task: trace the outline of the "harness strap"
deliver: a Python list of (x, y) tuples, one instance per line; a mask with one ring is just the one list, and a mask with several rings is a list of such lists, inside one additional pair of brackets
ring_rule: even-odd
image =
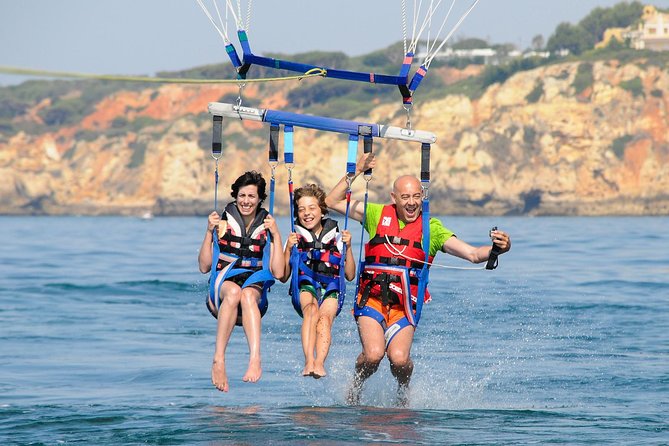
[(430, 153), (431, 145), (427, 143), (422, 143), (421, 150), (421, 186), (423, 190), (422, 215), (423, 246), (425, 255), (423, 266), (418, 275), (419, 278), (418, 285), (415, 314), (410, 311), (408, 313), (409, 322), (416, 327), (420, 319), (426, 291), (429, 280), (429, 253), (431, 241), (430, 238), (430, 220), (429, 197), (430, 173)]
[(375, 276), (371, 273), (367, 272), (363, 272), (363, 278), (369, 280), (362, 290), (362, 294), (358, 306), (363, 307), (367, 304), (371, 290), (375, 285), (379, 285), (380, 289), (380, 295), (383, 306), (394, 305), (401, 303), (397, 296), (390, 288), (391, 283), (401, 283), (401, 277), (397, 275), (385, 272), (378, 274)]
[(378, 263), (395, 266), (401, 266), (420, 270), (423, 266), (422, 262), (417, 262), (402, 258), (396, 257), (386, 257), (382, 256), (378, 257), (372, 256), (365, 257), (365, 262), (369, 264)]
[[(377, 234), (369, 241), (370, 245), (381, 245), (386, 243), (390, 243), (395, 245), (408, 246), (410, 245), (411, 241), (407, 239), (402, 238), (398, 236), (382, 236)], [(413, 247), (418, 249), (422, 249), (423, 245), (419, 242), (413, 242)]]
[(223, 240), (234, 243), (239, 243), (243, 245), (247, 245), (264, 246), (264, 241), (247, 236), (239, 236), (231, 234), (227, 231), (222, 238)]
[(268, 159), (271, 170), (269, 209), (269, 213), (273, 216), (274, 205), (275, 181), (275, 170), (278, 164), (278, 150), (279, 132), (280, 128), (279, 124), (271, 123), (270, 126), (270, 132), (268, 148)]
[(312, 241), (308, 241), (300, 240), (299, 245), (302, 250), (324, 250), (332, 252), (337, 252), (336, 244), (334, 240), (327, 243), (323, 243), (322, 241), (316, 240)]
[[(364, 246), (364, 231), (367, 215), (367, 209), (369, 193), (369, 183), (372, 178), (372, 169), (370, 168), (363, 173), (366, 182), (365, 189), (363, 209), (363, 215), (361, 221), (362, 229), (360, 236), (360, 244), (358, 258), (358, 270), (355, 295), (357, 296), (359, 291), (361, 277), (365, 267), (365, 263), (362, 259), (362, 255)], [(364, 153), (373, 153), (373, 137), (369, 134), (365, 134), (363, 138), (363, 149)], [(354, 309), (356, 305), (354, 301)]]

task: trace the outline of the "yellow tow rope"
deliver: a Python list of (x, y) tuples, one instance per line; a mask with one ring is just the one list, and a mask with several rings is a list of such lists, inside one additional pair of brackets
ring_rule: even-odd
[(304, 74), (291, 76), (255, 79), (199, 79), (177, 78), (166, 78), (142, 76), (106, 75), (56, 71), (38, 70), (5, 66), (0, 66), (0, 73), (44, 77), (69, 78), (91, 79), (117, 81), (156, 83), (206, 84), (235, 83), (233, 84), (257, 82), (270, 82), (294, 80), (300, 80), (312, 77), (327, 77), (327, 70), (320, 68), (315, 68), (311, 69)]

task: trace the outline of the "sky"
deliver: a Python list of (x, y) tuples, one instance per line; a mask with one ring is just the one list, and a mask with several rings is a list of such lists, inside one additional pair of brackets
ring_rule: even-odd
[[(160, 71), (180, 70), (227, 60), (222, 39), (194, 0), (116, 0), (103, 2), (99, 0), (0, 0), (0, 65), (37, 69), (106, 74), (152, 75)], [(280, 52), (290, 54), (314, 50), (341, 51), (349, 55), (364, 54), (402, 40), (401, 0), (253, 0), (249, 38), (254, 53)], [(530, 46), (533, 37), (540, 34), (546, 40), (560, 22), (576, 23), (596, 7), (611, 7), (621, 0), (480, 0), (477, 6), (455, 34), (453, 38), (474, 37), (486, 39), (492, 43), (513, 43), (522, 49)], [(458, 0), (441, 36), (447, 34), (472, 0)], [(22, 82), (26, 77), (0, 74), (0, 86)], [(669, 7), (669, 0), (651, 0), (651, 4), (664, 8)], [(453, 0), (443, 0), (441, 10), (446, 11)], [(202, 0), (213, 11), (212, 0)], [(243, 0), (244, 16), (248, 0)], [(220, 7), (226, 2), (219, 0)]]

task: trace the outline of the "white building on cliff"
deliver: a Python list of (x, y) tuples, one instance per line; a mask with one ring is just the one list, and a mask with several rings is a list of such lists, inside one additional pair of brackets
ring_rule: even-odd
[(641, 23), (638, 26), (637, 30), (633, 32), (631, 43), (633, 48), (638, 49), (645, 49), (657, 51), (669, 51), (669, 14), (660, 12), (653, 6), (649, 5), (644, 7)]

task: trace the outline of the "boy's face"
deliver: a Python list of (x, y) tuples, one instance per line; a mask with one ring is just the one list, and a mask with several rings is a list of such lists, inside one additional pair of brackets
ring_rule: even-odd
[(298, 223), (306, 229), (317, 232), (321, 229), (322, 212), (317, 198), (312, 196), (306, 196), (299, 199), (297, 209), (297, 213)]

